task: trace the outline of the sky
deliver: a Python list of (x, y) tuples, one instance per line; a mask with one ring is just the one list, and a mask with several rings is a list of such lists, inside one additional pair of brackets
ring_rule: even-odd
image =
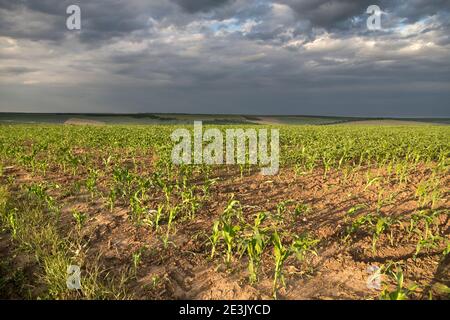
[[(379, 117), (450, 117), (450, 0), (152, 0), (0, 0), (0, 112), (139, 113), (186, 113), (312, 115)], [(81, 10), (81, 30), (67, 30), (67, 6), (77, 4)], [(382, 9), (380, 30), (369, 30), (366, 22), (370, 15), (366, 12), (369, 5), (377, 5)]]

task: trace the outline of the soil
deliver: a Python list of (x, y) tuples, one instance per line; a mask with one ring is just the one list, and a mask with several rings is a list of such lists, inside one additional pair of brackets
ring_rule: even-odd
[[(299, 263), (293, 256), (287, 259), (284, 269), (286, 286), (279, 290), (278, 299), (377, 299), (381, 291), (369, 289), (366, 282), (370, 275), (367, 270), (370, 265), (381, 266), (391, 261), (401, 263), (406, 283), (417, 283), (420, 287), (412, 297), (419, 299), (427, 298), (428, 291), (436, 284), (441, 283), (450, 286), (450, 274), (449, 259), (442, 259), (442, 248), (425, 251), (414, 258), (416, 239), (410, 238), (400, 226), (394, 229), (395, 243), (393, 247), (385, 233), (377, 243), (377, 252), (372, 252), (372, 236), (361, 231), (352, 236), (348, 242), (343, 241), (349, 222), (348, 211), (358, 205), (365, 205), (357, 215), (376, 213), (380, 190), (384, 190), (383, 198), (392, 198), (381, 206), (379, 215), (405, 218), (416, 212), (420, 206), (415, 192), (419, 183), (430, 177), (431, 169), (425, 166), (418, 166), (406, 184), (387, 179), (380, 185), (376, 184), (367, 186), (367, 168), (362, 168), (346, 176), (342, 171), (330, 171), (325, 175), (322, 169), (300, 175), (288, 168), (282, 169), (277, 176), (261, 176), (257, 170), (241, 177), (222, 169), (214, 174), (220, 179), (211, 188), (211, 196), (196, 214), (195, 219), (177, 223), (168, 249), (164, 249), (160, 234), (143, 225), (136, 225), (130, 218), (130, 209), (125, 205), (116, 206), (112, 212), (101, 198), (91, 200), (88, 191), (68, 196), (61, 193), (53, 195), (62, 206), (61, 233), (65, 234), (74, 228), (72, 209), (87, 213), (89, 218), (82, 230), (83, 239), (88, 244), (86, 253), (89, 259), (97, 259), (102, 268), (113, 274), (130, 267), (132, 254), (142, 249), (142, 257), (135, 278), (128, 283), (128, 288), (136, 299), (271, 299), (274, 264), (271, 249), (264, 253), (258, 283), (252, 285), (248, 283), (247, 260), (235, 257), (231, 268), (226, 268), (220, 256), (210, 260), (210, 243), (208, 239), (214, 222), (221, 214), (232, 196), (242, 204), (245, 217), (251, 220), (257, 212), (264, 211), (276, 212), (277, 204), (286, 200), (294, 200), (293, 204), (288, 204), (281, 230), (287, 234), (300, 234), (307, 232), (320, 240), (316, 254)], [(434, 207), (443, 211), (438, 226), (448, 240), (450, 227), (449, 216), (450, 202), (448, 189), (450, 177), (446, 176), (442, 183), (442, 198)], [(13, 166), (6, 175), (13, 175), (18, 186), (41, 179)], [(49, 170), (47, 180), (63, 185), (70, 185), (77, 179), (68, 174)], [(11, 258), (12, 244), (3, 233), (0, 239), (0, 255), (2, 261)], [(22, 270), (34, 265), (33, 258), (13, 262), (8, 266)], [(310, 209), (308, 213), (297, 217), (292, 214), (296, 203), (306, 204)], [(372, 169), (373, 175), (388, 177), (386, 170)], [(155, 196), (149, 205), (155, 209), (162, 196)], [(9, 288), (7, 292), (10, 298), (16, 297)], [(434, 298), (446, 298), (436, 292)], [(389, 281), (384, 275), (382, 280)]]

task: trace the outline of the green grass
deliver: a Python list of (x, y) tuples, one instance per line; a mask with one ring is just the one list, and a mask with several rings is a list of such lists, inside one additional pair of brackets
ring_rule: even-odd
[[(120, 279), (109, 277), (101, 271), (94, 261), (87, 262), (83, 254), (73, 252), (82, 246), (82, 240), (76, 236), (67, 235), (63, 236), (59, 233), (57, 213), (48, 207), (46, 203), (32, 194), (27, 194), (17, 199), (12, 199), (6, 187), (2, 186), (0, 190), (0, 224), (2, 228), (10, 231), (13, 243), (20, 252), (34, 258), (36, 267), (32, 279), (28, 279), (31, 283), (21, 283), (22, 286), (40, 288), (34, 293), (29, 293), (28, 298), (51, 299), (112, 299), (126, 298), (127, 294), (122, 287), (128, 275), (122, 274)], [(82, 281), (82, 291), (69, 291), (66, 282), (68, 276), (66, 268), (70, 265), (76, 265), (83, 266)]]

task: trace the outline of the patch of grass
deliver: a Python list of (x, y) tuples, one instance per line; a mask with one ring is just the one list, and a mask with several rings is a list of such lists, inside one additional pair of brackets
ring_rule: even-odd
[[(38, 267), (35, 275), (37, 284), (43, 289), (33, 298), (48, 299), (116, 299), (128, 297), (124, 286), (126, 278), (123, 274), (117, 281), (113, 275), (106, 276), (96, 261), (88, 261), (82, 253), (73, 254), (71, 248), (76, 241), (68, 236), (62, 238), (58, 231), (58, 222), (50, 210), (45, 210), (45, 205), (50, 205), (47, 197), (33, 198), (24, 197), (24, 200), (11, 201), (7, 197), (7, 190), (3, 187), (0, 191), (1, 226), (10, 231), (13, 238), (13, 244), (21, 251), (35, 257)], [(72, 291), (68, 289), (66, 284), (67, 276), (67, 267), (71, 265), (78, 265), (82, 267), (82, 275), (81, 279), (82, 289), (78, 291)]]

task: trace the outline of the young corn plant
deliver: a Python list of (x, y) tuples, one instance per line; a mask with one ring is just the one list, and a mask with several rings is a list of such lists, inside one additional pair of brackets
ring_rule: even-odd
[(245, 241), (245, 246), (249, 259), (248, 269), (249, 271), (249, 279), (250, 283), (256, 283), (258, 279), (258, 272), (261, 261), (261, 258), (268, 241), (267, 240), (268, 237), (265, 231), (265, 229), (261, 228), (261, 224), (266, 218), (266, 214), (262, 212), (263, 213), (259, 213), (255, 219), (254, 224), (252, 227), (250, 238)]
[(369, 170), (366, 175), (366, 179), (367, 179), (366, 185), (364, 189), (365, 192), (370, 186), (374, 185), (379, 184), (382, 179), (382, 177), (378, 176), (373, 177), (370, 172)]
[(315, 239), (309, 235), (308, 234), (304, 234), (299, 236), (295, 236), (290, 249), (295, 255), (299, 261), (303, 261), (305, 258), (307, 254), (317, 255), (317, 250), (316, 252), (315, 248), (320, 241), (319, 239)]
[(285, 282), (283, 273), (283, 269), (284, 263), (289, 256), (291, 252), (288, 248), (284, 246), (277, 231), (275, 231), (272, 236), (273, 251), (275, 262), (275, 266), (273, 284), (273, 298), (276, 299), (278, 290), (280, 285), (285, 286)]
[(395, 168), (395, 173), (399, 183), (407, 183), (409, 180), (409, 163), (406, 161), (402, 161), (397, 164)]
[(115, 188), (115, 192), (121, 197), (125, 197), (129, 194), (131, 190), (131, 186), (132, 182), (134, 179), (133, 175), (130, 173), (128, 168), (123, 168), (117, 167), (113, 169), (113, 177), (118, 187), (119, 188)]
[(129, 201), (132, 214), (132, 220), (136, 223), (141, 223), (143, 216), (147, 210), (147, 208), (143, 205), (143, 201), (142, 198), (143, 198), (141, 189), (139, 190), (133, 194)]
[(285, 200), (279, 203), (278, 203), (276, 208), (277, 210), (277, 214), (280, 218), (287, 210), (287, 207), (295, 201), (292, 200)]
[(430, 234), (426, 237), (422, 237), (421, 235), (416, 245), (416, 250), (414, 255), (413, 258), (416, 259), (418, 255), (423, 249), (430, 250), (435, 250), (439, 249), (440, 245), (441, 242), (443, 238), (438, 235)]
[(225, 262), (228, 268), (232, 260), (233, 252), (241, 246), (238, 242), (238, 234), (241, 230), (241, 226), (244, 222), (242, 214), (242, 209), (239, 201), (231, 199), (224, 210), (219, 220), (214, 223), (212, 233), (210, 240), (212, 245), (211, 254), (211, 258), (214, 257), (219, 241), (223, 240), (225, 247)]
[(72, 215), (76, 223), (76, 224), (78, 231), (82, 231), (81, 230), (85, 223), (88, 217), (86, 213), (83, 213), (75, 209), (73, 210), (72, 211)]
[(376, 245), (381, 235), (386, 231), (390, 231), (390, 233), (389, 237), (391, 245), (393, 245), (393, 232), (392, 225), (397, 221), (393, 218), (389, 217), (379, 217), (374, 225), (374, 226), (372, 234), (372, 249), (373, 253), (376, 253)]
[(351, 208), (347, 211), (347, 215), (349, 216), (353, 216), (357, 213), (366, 208), (367, 208), (367, 205), (363, 204), (360, 204), (356, 205)]
[(171, 234), (174, 221), (176, 218), (177, 214), (179, 210), (178, 206), (176, 206), (169, 209), (169, 211), (167, 225), (167, 230), (165, 235), (163, 239), (163, 244), (165, 249), (168, 247), (170, 234)]
[(378, 193), (377, 198), (377, 206), (376, 211), (378, 215), (380, 213), (383, 206), (389, 201), (388, 199), (384, 197), (384, 190), (380, 190)]
[(298, 203), (295, 208), (294, 211), (294, 216), (297, 217), (304, 215), (308, 215), (312, 210), (310, 206), (308, 204), (302, 203)]
[(143, 247), (141, 248), (132, 254), (132, 268), (135, 279), (136, 278), (138, 269), (142, 261), (142, 255), (145, 249), (145, 247)]
[(113, 212), (114, 206), (115, 206), (115, 202), (117, 198), (117, 192), (115, 187), (113, 185), (113, 188), (112, 186), (108, 195), (108, 204), (110, 212)]
[(243, 221), (242, 211), (242, 207), (239, 201), (237, 200), (233, 200), (233, 196), (232, 198), (228, 203), (226, 207), (223, 212), (222, 216), (223, 220), (231, 220), (234, 218), (238, 220), (239, 221)]
[(192, 187), (187, 189), (183, 189), (181, 193), (182, 200), (183, 206), (185, 206), (187, 209), (188, 218), (192, 220), (193, 219), (195, 218), (195, 215), (197, 211), (200, 206), (200, 203), (197, 198)]
[(143, 220), (144, 223), (152, 228), (157, 232), (159, 230), (160, 226), (161, 219), (163, 215), (164, 207), (164, 205), (158, 205), (158, 206), (157, 210), (151, 209), (153, 210), (148, 210), (147, 215)]
[(56, 202), (53, 197), (52, 197), (47, 193), (47, 189), (44, 185), (40, 184), (31, 184), (33, 185), (27, 187), (28, 191), (28, 193), (33, 195), (40, 201), (46, 204), (49, 210), (54, 212), (58, 212), (58, 207), (56, 206)]
[(418, 202), (420, 207), (424, 207), (430, 204), (432, 209), (436, 207), (437, 204), (440, 200), (442, 195), (439, 189), (439, 181), (433, 173), (433, 177), (428, 180), (422, 182), (418, 184), (416, 191), (416, 197), (418, 198)]
[(18, 226), (19, 224), (17, 219), (17, 215), (18, 209), (16, 208), (14, 208), (9, 210), (7, 209), (6, 208), (4, 215), (4, 219), (11, 231), (11, 235), (12, 239), (15, 239), (17, 235), (18, 230)]
[(241, 229), (242, 228), (238, 225), (234, 225), (229, 221), (224, 221), (223, 224), (222, 235), (224, 242), (226, 246), (226, 256), (225, 261), (227, 266), (230, 267), (233, 254), (233, 251), (237, 245), (237, 237), (238, 233)]
[(205, 181), (201, 187), (203, 195), (203, 200), (207, 200), (209, 197), (211, 187), (218, 181), (218, 178), (212, 179), (213, 178), (209, 178), (205, 180)]
[(221, 237), (221, 231), (219, 230), (219, 226), (221, 222), (222, 221), (218, 220), (214, 222), (212, 230), (212, 234), (209, 239), (210, 239), (211, 245), (212, 245), (210, 257), (212, 260), (214, 257), (216, 252), (216, 248)]
[[(408, 229), (409, 235), (413, 232), (419, 235), (419, 239), (416, 245), (416, 251), (414, 257), (415, 257), (424, 249), (437, 249), (442, 239), (438, 234), (433, 234), (433, 229), (437, 229), (439, 221), (438, 217), (442, 213), (437, 210), (422, 210), (412, 216), (410, 220), (410, 224)], [(419, 224), (423, 225), (424, 229), (423, 231), (419, 228)]]
[(387, 286), (387, 284), (381, 294), (381, 300), (407, 300), (411, 294), (417, 289), (417, 285), (414, 284), (406, 288), (404, 286), (404, 277), (403, 273), (401, 269), (396, 272), (390, 271), (389, 274), (394, 280), (396, 283), (396, 289), (390, 292)]
[(161, 219), (163, 215), (164, 205), (159, 205), (154, 218), (154, 222), (155, 230), (158, 231)]
[(361, 216), (357, 218), (348, 226), (347, 227), (345, 232), (346, 234), (344, 238), (344, 241), (348, 240), (351, 236), (365, 226), (368, 225), (370, 226), (373, 225), (373, 215), (369, 213), (369, 214)]
[(160, 176), (159, 174), (155, 174), (153, 179), (158, 187), (163, 191), (167, 205), (170, 205), (170, 201), (172, 193), (174, 189), (174, 185), (169, 182), (171, 181), (168, 181)]
[(93, 199), (97, 188), (96, 188), (99, 172), (98, 170), (90, 169), (89, 170), (89, 174), (85, 184), (87, 189), (90, 193), (91, 194), (91, 198)]

